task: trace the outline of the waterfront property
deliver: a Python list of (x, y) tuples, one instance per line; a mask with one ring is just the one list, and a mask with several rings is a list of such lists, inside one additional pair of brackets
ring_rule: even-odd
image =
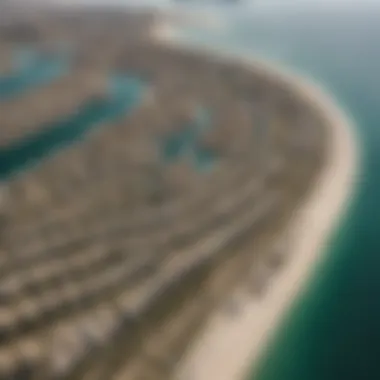
[[(0, 257), (0, 364), (0, 378), (13, 378), (25, 373), (32, 379), (75, 379), (168, 380), (187, 346), (213, 308), (242, 276), (249, 276), (248, 270), (258, 257), (278, 269), (281, 263), (272, 254), (266, 255), (268, 245), (286, 225), (294, 209), (304, 197), (325, 163), (327, 126), (313, 115), (297, 96), (293, 96), (294, 111), (285, 114), (283, 105), (288, 102), (280, 83), (240, 64), (152, 41), (145, 32), (154, 25), (149, 16), (90, 9), (68, 18), (62, 13), (48, 13), (49, 20), (56, 20), (56, 33), (46, 34), (43, 11), (38, 22), (31, 17), (22, 23), (41, 30), (33, 41), (34, 46), (75, 41), (75, 51), (72, 71), (58, 80), (10, 101), (9, 109), (3, 109), (9, 123), (3, 125), (6, 132), (17, 126), (17, 138), (6, 140), (0, 152), (0, 171), (2, 182)], [(294, 145), (300, 131), (293, 125), (301, 117), (314, 120), (321, 133), (303, 138)], [(99, 57), (95, 37), (110, 43)], [(243, 247), (253, 239), (256, 249), (248, 252)], [(49, 110), (34, 105), (48, 100)], [(24, 119), (14, 116), (22, 108)], [(14, 42), (14, 33), (7, 37)]]
[[(25, 115), (21, 115), (23, 123), (15, 126), (20, 129), (27, 132), (24, 136), (9, 142), (7, 146), (0, 149), (0, 178), (5, 179), (30, 166), (59, 149), (83, 137), (94, 128), (110, 120), (114, 120), (124, 114), (129, 112), (139, 102), (143, 89), (143, 84), (136, 78), (117, 76), (109, 78), (110, 82), (117, 82), (118, 86), (111, 86), (109, 94), (99, 97), (97, 92), (90, 92), (91, 88), (83, 91), (80, 86), (73, 98), (70, 93), (64, 93), (63, 97), (68, 97), (69, 102), (59, 104), (51, 100), (46, 100), (53, 103), (53, 107), (47, 112), (41, 112), (36, 115), (35, 109), (31, 109), (31, 116), (25, 120)], [(18, 107), (14, 107), (13, 112), (10, 108), (6, 112), (11, 119), (16, 112)], [(41, 123), (38, 117), (43, 118), (47, 117), (47, 122)], [(7, 124), (4, 124), (5, 133), (7, 133)], [(58, 87), (55, 91), (65, 92)], [(14, 128), (14, 124), (10, 122), (9, 127)], [(58, 93), (58, 100), (62, 94)], [(72, 93), (72, 88), (68, 90)], [(15, 132), (12, 128), (10, 132)]]

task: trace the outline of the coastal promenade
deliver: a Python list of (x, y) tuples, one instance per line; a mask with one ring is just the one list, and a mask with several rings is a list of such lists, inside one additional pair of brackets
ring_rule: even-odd
[[(318, 85), (298, 75), (293, 75), (270, 62), (262, 61), (243, 53), (230, 53), (224, 49), (197, 45), (176, 34), (176, 30), (167, 23), (163, 23), (154, 31), (154, 35), (161, 43), (173, 45), (180, 49), (196, 50), (208, 54), (215, 54), (221, 57), (238, 61), (245, 66), (249, 66), (255, 72), (274, 78), (302, 96), (309, 105), (317, 110), (325, 120), (330, 132), (330, 143), (328, 159), (313, 190), (297, 209), (287, 227), (279, 237), (280, 249), (286, 251), (287, 262), (281, 270), (269, 279), (265, 287), (264, 294), (259, 297), (251, 292), (250, 278), (242, 279), (228, 295), (234, 304), (232, 313), (223, 304), (213, 312), (199, 338), (196, 339), (178, 367), (175, 379), (182, 380), (192, 379), (203, 380), (214, 378), (221, 380), (244, 379), (255, 368), (280, 322), (289, 310), (294, 300), (303, 291), (308, 279), (321, 261), (330, 237), (338, 221), (342, 216), (353, 193), (358, 172), (359, 154), (352, 123), (336, 104)], [(242, 249), (253, 250), (253, 245), (248, 245)]]

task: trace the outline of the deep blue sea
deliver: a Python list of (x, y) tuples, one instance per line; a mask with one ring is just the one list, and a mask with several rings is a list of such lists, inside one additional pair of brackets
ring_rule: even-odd
[(310, 280), (308, 286), (285, 317), (258, 366), (252, 370), (249, 380), (380, 380), (380, 6), (362, 5), (358, 1), (356, 6), (315, 8), (293, 6), (258, 10), (229, 16), (230, 27), (220, 33), (185, 31), (188, 37), (200, 43), (224, 46), (231, 49), (242, 49), (279, 62), (295, 70), (307, 74), (323, 84), (355, 121), (362, 155), (362, 167), (356, 196), (352, 201), (347, 216), (331, 239), (325, 258)]

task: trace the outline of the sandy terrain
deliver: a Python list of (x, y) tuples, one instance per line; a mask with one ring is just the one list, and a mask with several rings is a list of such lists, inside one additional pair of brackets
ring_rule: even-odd
[[(265, 348), (269, 339), (285, 312), (306, 284), (313, 270), (324, 255), (329, 237), (346, 210), (354, 192), (360, 158), (353, 126), (348, 119), (335, 104), (317, 85), (305, 80), (301, 77), (286, 73), (269, 62), (263, 62), (248, 56), (238, 56), (240, 61), (251, 66), (252, 70), (275, 76), (279, 80), (287, 83), (320, 109), (326, 116), (331, 127), (332, 147), (328, 159), (329, 163), (321, 172), (318, 185), (300, 207), (292, 221), (290, 229), (294, 238), (291, 242), (291, 255), (285, 265), (273, 278), (264, 296), (258, 299), (240, 294), (238, 310), (233, 316), (226, 314), (225, 310), (217, 310), (209, 319), (206, 327), (190, 348), (179, 366), (176, 376), (177, 380), (235, 380), (244, 378), (258, 359)], [(231, 53), (223, 52), (217, 49), (196, 47), (187, 42), (179, 40), (170, 25), (160, 25), (154, 29), (154, 37), (165, 43), (175, 44), (182, 48), (188, 48), (202, 50), (223, 56), (231, 57)]]

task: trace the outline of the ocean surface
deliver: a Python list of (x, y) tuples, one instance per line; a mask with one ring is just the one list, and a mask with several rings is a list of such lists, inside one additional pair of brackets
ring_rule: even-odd
[(199, 43), (216, 45), (231, 49), (240, 49), (280, 63), (313, 78), (332, 94), (355, 122), (362, 156), (361, 169), (356, 194), (339, 228), (332, 236), (323, 259), (315, 271), (306, 288), (286, 315), (270, 343), (268, 349), (247, 380), (380, 380), (380, 73), (380, 6), (361, 5), (358, 1), (357, 5), (319, 8), (289, 6), (275, 7), (248, 12), (236, 12), (228, 17), (230, 26), (222, 32), (184, 30), (186, 37)]

